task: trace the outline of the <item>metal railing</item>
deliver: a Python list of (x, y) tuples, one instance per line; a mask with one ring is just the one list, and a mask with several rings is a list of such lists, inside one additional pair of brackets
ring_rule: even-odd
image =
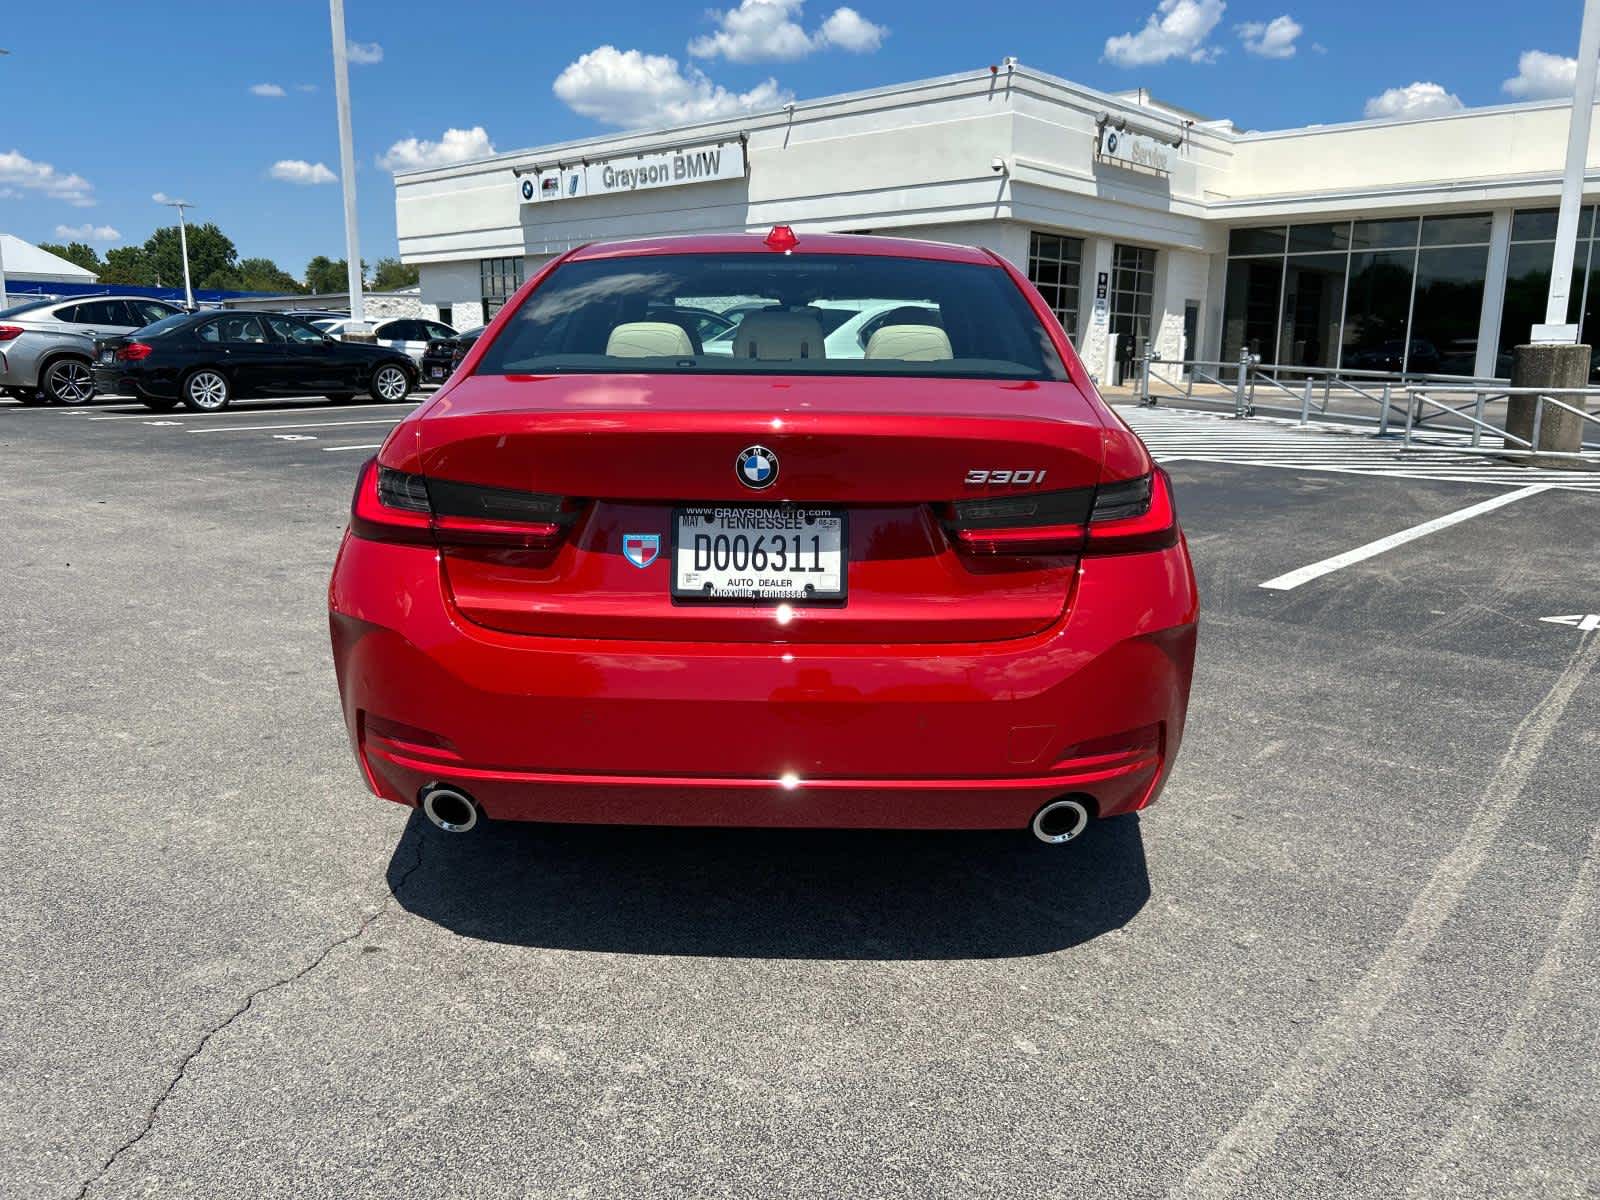
[[(1407, 416), (1403, 436), (1404, 447), (1446, 448), (1467, 453), (1590, 462), (1600, 467), (1600, 413), (1590, 411), (1591, 404), (1600, 408), (1600, 388), (1563, 389), (1497, 386), (1407, 386)], [(1550, 410), (1579, 418), (1570, 446), (1542, 447)], [(1421, 436), (1414, 416), (1426, 412), (1444, 418), (1431, 432), (1436, 436)], [(1497, 422), (1488, 409), (1505, 404), (1503, 417)], [(1526, 428), (1526, 436), (1511, 429), (1515, 412), (1517, 426)], [(1531, 420), (1526, 403), (1518, 404), (1518, 400), (1532, 400)]]
[[(1258, 356), (1242, 351), (1238, 359), (1226, 361), (1164, 359), (1147, 353), (1138, 362), (1138, 395), (1140, 404), (1154, 406), (1160, 402), (1151, 385), (1159, 381), (1192, 402), (1196, 384), (1222, 389), (1231, 395), (1236, 418), (1256, 415), (1259, 390), (1269, 398), (1260, 408), (1281, 396), (1285, 402), (1273, 407), (1298, 414), (1302, 423), (1309, 422), (1313, 411), (1321, 416), (1335, 415), (1361, 421), (1376, 421), (1380, 435), (1388, 435), (1392, 425), (1404, 420), (1420, 426), (1432, 415), (1425, 406), (1408, 404), (1404, 398), (1412, 387), (1505, 388), (1501, 381), (1470, 377), (1262, 363)], [(1335, 402), (1344, 402), (1348, 411), (1333, 413)]]

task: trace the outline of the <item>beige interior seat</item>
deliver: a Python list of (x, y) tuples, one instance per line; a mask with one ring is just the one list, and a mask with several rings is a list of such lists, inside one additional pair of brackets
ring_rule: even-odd
[(952, 348), (947, 333), (937, 326), (925, 324), (898, 324), (880, 327), (870, 337), (865, 348), (865, 359), (892, 359), (906, 361), (926, 361), (949, 360), (953, 358)]
[(680, 325), (670, 322), (640, 321), (620, 324), (613, 329), (608, 338), (605, 354), (610, 357), (694, 357), (694, 348), (687, 332)]
[(733, 355), (737, 358), (748, 358), (766, 361), (781, 360), (824, 359), (826, 355), (821, 324), (816, 317), (803, 313), (776, 311), (748, 312), (738, 326), (734, 340)]

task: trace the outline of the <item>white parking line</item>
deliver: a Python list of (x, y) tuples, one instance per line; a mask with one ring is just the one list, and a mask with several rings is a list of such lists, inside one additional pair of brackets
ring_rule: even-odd
[(364, 425), (386, 425), (391, 426), (398, 423), (398, 418), (385, 419), (341, 421), (310, 423), (283, 423), (264, 425), (226, 426), (217, 426), (200, 429), (188, 429), (183, 432), (191, 434), (206, 434), (222, 432), (266, 431), (286, 429), (302, 429), (342, 427)]
[(1357, 548), (1270, 579), (1260, 584), (1263, 589), (1290, 590), (1319, 577), (1376, 556), (1396, 547), (1527, 497), (1549, 490), (1549, 485), (1537, 484), (1501, 495), (1377, 540)]
[(381, 448), (381, 443), (373, 444), (362, 444), (331, 446), (327, 446), (320, 448), (325, 452), (345, 451), (354, 450), (372, 450)]

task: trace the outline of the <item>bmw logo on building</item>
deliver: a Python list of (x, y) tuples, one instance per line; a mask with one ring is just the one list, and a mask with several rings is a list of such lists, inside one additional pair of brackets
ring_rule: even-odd
[(779, 463), (776, 454), (765, 446), (755, 445), (742, 450), (736, 460), (735, 468), (738, 479), (749, 488), (760, 490), (770, 486), (778, 479)]
[(533, 181), (529, 179), (523, 179), (521, 186), (521, 192), (524, 200), (532, 200), (534, 196), (534, 188)]

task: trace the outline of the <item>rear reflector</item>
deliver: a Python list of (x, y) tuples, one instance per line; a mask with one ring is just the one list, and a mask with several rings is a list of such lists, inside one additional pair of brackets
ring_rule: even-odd
[(436, 544), (442, 548), (485, 547), (513, 551), (544, 551), (557, 547), (578, 514), (576, 505), (565, 497), (508, 490), (434, 479), (381, 466), (373, 458), (363, 466), (352, 504), (351, 532), (370, 540)]

